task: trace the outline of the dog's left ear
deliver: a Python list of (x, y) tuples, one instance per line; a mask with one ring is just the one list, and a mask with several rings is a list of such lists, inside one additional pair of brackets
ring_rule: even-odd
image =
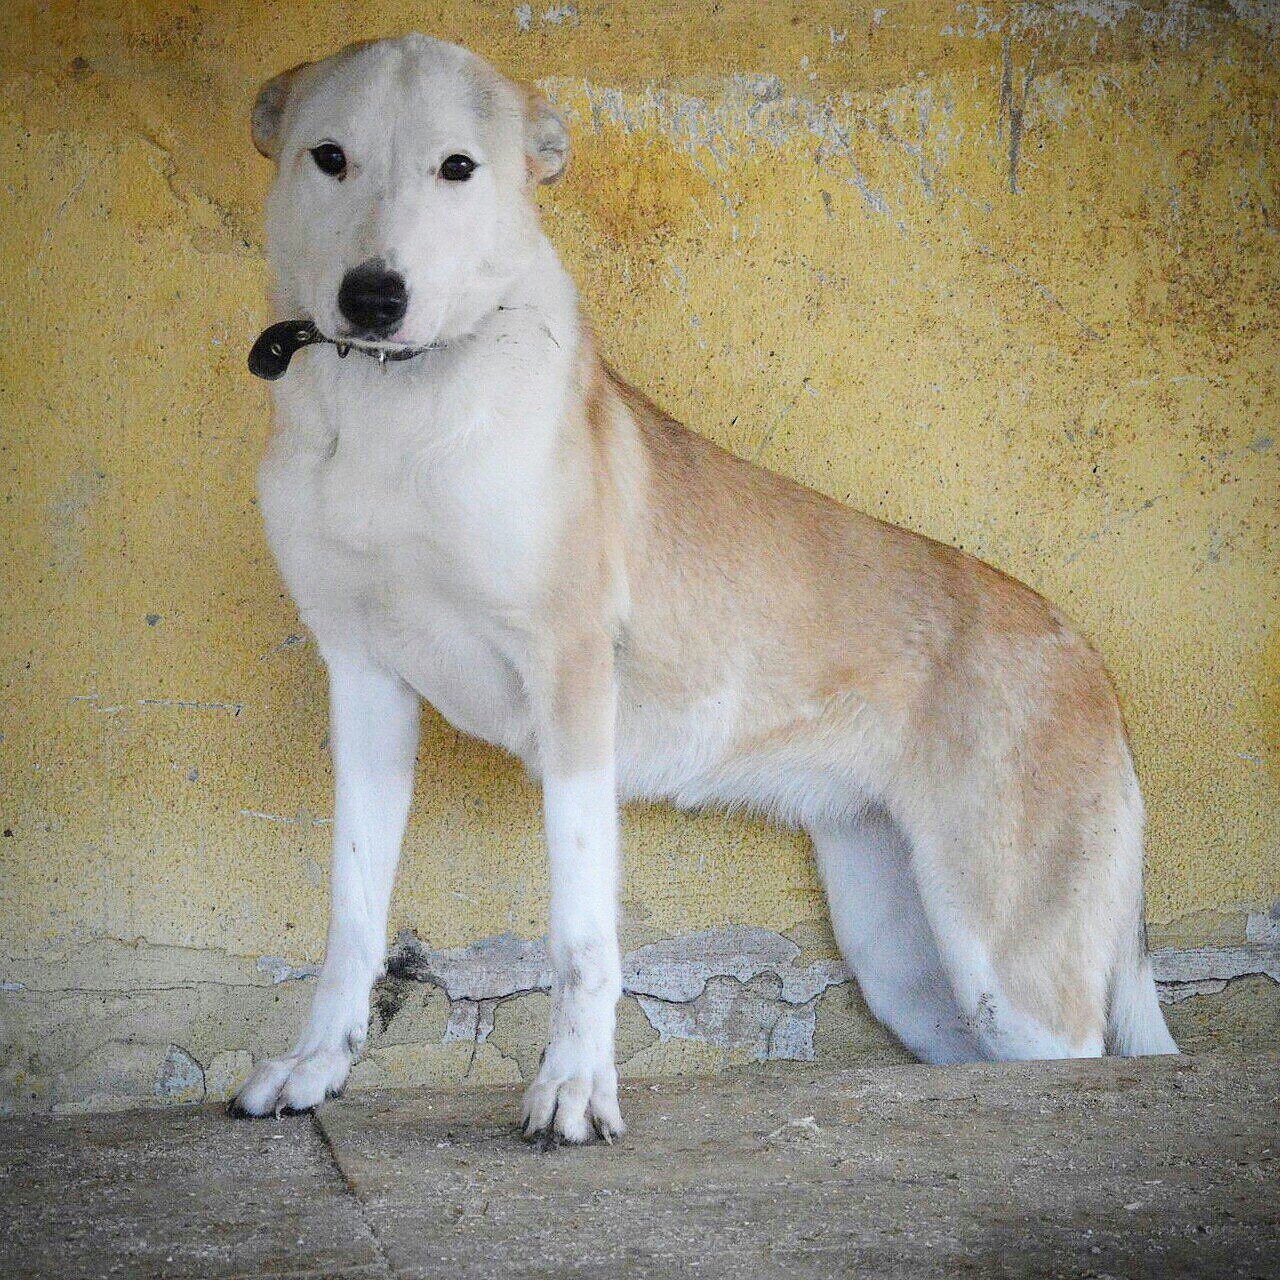
[(538, 182), (544, 184), (556, 181), (565, 171), (569, 159), (570, 143), (568, 129), (562, 117), (541, 93), (533, 89), (525, 89), (525, 154), (530, 175)]
[(312, 64), (304, 62), (269, 79), (260, 88), (250, 115), (251, 133), (254, 144), (259, 153), (270, 159), (276, 160), (279, 154), (281, 125), (283, 115), (300, 73)]

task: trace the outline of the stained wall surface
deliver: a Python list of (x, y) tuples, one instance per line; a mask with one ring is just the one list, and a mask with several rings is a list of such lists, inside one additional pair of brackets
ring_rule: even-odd
[[(571, 122), (570, 174), (539, 199), (611, 361), (675, 415), (729, 447), (874, 513), (974, 551), (1056, 599), (1105, 653), (1122, 692), (1149, 809), (1148, 910), (1176, 1029), (1194, 1045), (1262, 1042), (1276, 1035), (1276, 904), (1280, 896), (1280, 703), (1277, 323), (1280, 319), (1280, 7), (1267, 3), (1149, 5), (1118, 0), (992, 5), (925, 3), (285, 3), (13, 1), (0, 17), (0, 526), (0, 1103), (13, 1109), (89, 1107), (224, 1093), (253, 1057), (286, 1047), (324, 944), (330, 778), (321, 669), (269, 560), (254, 499), (254, 468), (268, 429), (268, 396), (243, 363), (266, 312), (260, 209), (270, 170), (248, 144), (247, 110), (262, 78), (353, 39), (417, 29), (468, 44), (514, 77), (538, 81)], [(753, 1056), (842, 1059), (896, 1054), (839, 976), (816, 880), (801, 838), (745, 820), (640, 807), (627, 814), (624, 931), (642, 993), (623, 1010), (624, 1055), (632, 1071), (699, 1069)], [(406, 974), (387, 983), (365, 1080), (512, 1078), (535, 1058), (545, 1000), (537, 958), (518, 973), (509, 966), (545, 928), (545, 877), (535, 791), (512, 762), (426, 714), (416, 804), (393, 912)], [(486, 965), (509, 975), (481, 1000), (438, 980), (440, 965)]]

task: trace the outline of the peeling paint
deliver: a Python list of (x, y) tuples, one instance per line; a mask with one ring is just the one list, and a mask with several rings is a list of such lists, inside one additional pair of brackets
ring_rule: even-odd
[(1280, 902), (1276, 902), (1268, 913), (1255, 912), (1248, 915), (1245, 928), (1246, 941), (1263, 946), (1280, 946)]
[(238, 717), (244, 709), (244, 704), (240, 702), (203, 701), (191, 699), (180, 699), (147, 697), (138, 700), (138, 705), (145, 707), (161, 707), (183, 709), (222, 711), (229, 711)]
[[(742, 984), (767, 975), (777, 981), (776, 999), (795, 1004), (807, 1003), (832, 986), (848, 980), (848, 973), (840, 960), (819, 960), (802, 967), (796, 963), (803, 951), (796, 942), (771, 930), (733, 925), (651, 943), (626, 953), (622, 960), (623, 991), (668, 1002), (688, 1002), (701, 995), (712, 978), (731, 978)], [(431, 950), (411, 931), (398, 936), (388, 959), (388, 973), (440, 986), (451, 1001), (476, 1001), (500, 999), (531, 990), (550, 990), (553, 976), (545, 942), (503, 934), (456, 948)]]
[[(690, 1040), (744, 1052), (758, 1060), (813, 1060), (817, 997), (852, 980), (842, 961), (832, 958), (797, 964), (803, 949), (792, 940), (771, 930), (734, 926), (661, 940), (629, 951), (623, 957), (623, 990), (634, 998), (661, 1040)], [(428, 983), (443, 990), (452, 1004), (444, 1039), (483, 1042), (493, 1029), (493, 1007), (500, 1001), (551, 988), (552, 974), (545, 943), (504, 934), (457, 948), (432, 950), (411, 932), (398, 938), (387, 967), (393, 976)], [(1173, 1004), (1200, 995), (1220, 993), (1232, 980), (1260, 975), (1280, 984), (1280, 946), (1274, 917), (1254, 913), (1248, 918), (1249, 943), (1241, 947), (1165, 948), (1152, 953), (1161, 1002)]]
[(522, 939), (508, 933), (474, 942), (463, 947), (438, 950), (429, 949), (412, 932), (398, 936), (389, 956), (387, 967), (389, 974), (429, 983), (442, 989), (451, 1001), (473, 1001), (502, 999), (521, 992), (551, 989), (552, 972), (545, 942)]
[[(83, 1110), (228, 1097), (257, 1059), (278, 1053), (293, 1040), (311, 997), (317, 966), (265, 955), (256, 961), (189, 949), (151, 948), (136, 943), (97, 947), (63, 966), (81, 977), (80, 985), (34, 989), (15, 979), (0, 983), (0, 1010), (12, 1042), (0, 1051), (0, 1110)], [(873, 1025), (842, 962), (772, 930), (730, 926), (646, 942), (626, 950), (623, 961), (625, 995), (619, 1009), (619, 1065), (626, 1073), (650, 1073), (693, 1066), (702, 1071), (740, 1061), (867, 1061), (900, 1060), (885, 1034)], [(375, 988), (366, 1066), (353, 1077), (354, 1086), (508, 1079), (535, 1070), (545, 1031), (552, 978), (545, 943), (505, 933), (453, 948), (433, 948), (408, 930), (391, 947), (387, 974)], [(1265, 996), (1280, 1008), (1280, 942), (1275, 911), (1248, 915), (1239, 945), (1159, 949), (1152, 954), (1162, 1000), (1173, 1016), (1193, 1007), (1199, 1044), (1214, 1014), (1204, 1000), (1233, 1000), (1233, 1018), (1249, 983), (1265, 983)], [(145, 958), (151, 976), (139, 991), (112, 983), (130, 983)], [(39, 1053), (27, 1056), (16, 1046), (41, 1027)], [(821, 946), (829, 936), (817, 924), (800, 932)]]
[(494, 1029), (494, 1011), (497, 1001), (476, 1002), (463, 1000), (453, 1002), (443, 1038), (446, 1043), (452, 1041), (467, 1041), (484, 1044)]
[(729, 977), (744, 985), (767, 974), (778, 982), (777, 999), (790, 1004), (807, 1004), (830, 987), (850, 980), (842, 960), (819, 960), (800, 968), (796, 963), (802, 949), (792, 940), (770, 930), (735, 926), (703, 931), (650, 944), (625, 955), (623, 965), (623, 987), (628, 992), (670, 1002), (688, 1002), (700, 997), (712, 977)]
[[(816, 998), (830, 988), (850, 981), (840, 960), (818, 960), (800, 967), (801, 946), (776, 932), (756, 928), (728, 927), (655, 942), (626, 953), (622, 962), (624, 994), (634, 997), (662, 1040), (677, 1038), (745, 1051), (756, 1059), (812, 1060)], [(493, 1027), (493, 1003), (552, 987), (552, 974), (545, 943), (501, 935), (458, 948), (433, 952), (411, 933), (398, 938), (387, 967), (390, 974), (439, 986), (452, 1002), (445, 1040), (486, 1040)]]
[(199, 1063), (181, 1047), (175, 1045), (170, 1047), (155, 1083), (155, 1096), (167, 1102), (179, 1102), (202, 1101), (205, 1095), (205, 1074)]
[(1238, 947), (1211, 947), (1182, 950), (1160, 950), (1152, 953), (1151, 962), (1162, 1000), (1172, 1002), (1211, 990), (1220, 990), (1231, 980), (1252, 976), (1264, 976), (1280, 984), (1280, 946), (1273, 941)]
[(742, 1051), (755, 1060), (813, 1060), (816, 1017), (813, 1003), (798, 1006), (780, 1003), (755, 984), (742, 984), (731, 978), (712, 978), (698, 997), (686, 1003), (670, 1003), (644, 996), (639, 997), (639, 1005), (663, 1042), (673, 1039), (698, 1041), (722, 1048)]
[(278, 956), (263, 956), (255, 963), (258, 971), (269, 976), (273, 984), (311, 979), (318, 974), (318, 965), (293, 966)]
[(1008, 147), (1008, 186), (1011, 194), (1019, 195), (1018, 171), (1024, 131), (1027, 104), (1035, 77), (1038, 50), (1032, 50), (1021, 79), (1021, 86), (1016, 89), (1012, 55), (1012, 39), (1006, 35), (1002, 43), (1002, 70), (1000, 108), (997, 137), (1003, 139), (1007, 121)]

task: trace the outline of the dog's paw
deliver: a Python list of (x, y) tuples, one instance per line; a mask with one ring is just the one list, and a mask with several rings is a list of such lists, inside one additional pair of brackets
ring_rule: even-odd
[(611, 1062), (594, 1070), (568, 1072), (551, 1066), (554, 1056), (548, 1053), (536, 1078), (524, 1094), (522, 1135), (529, 1140), (541, 1138), (554, 1142), (582, 1144), (597, 1136), (609, 1143), (624, 1134), (626, 1128), (618, 1104), (616, 1072)]
[(338, 1093), (346, 1080), (354, 1057), (349, 1051), (320, 1049), (303, 1055), (265, 1060), (257, 1066), (228, 1106), (233, 1115), (253, 1117), (274, 1116), (311, 1110), (325, 1099)]

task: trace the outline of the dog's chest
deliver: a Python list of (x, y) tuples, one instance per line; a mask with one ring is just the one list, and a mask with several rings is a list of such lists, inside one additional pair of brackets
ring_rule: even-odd
[(321, 645), (355, 646), (400, 675), (457, 728), (528, 757), (533, 737), (520, 671), (523, 658), (523, 614), (538, 523), (521, 498), (474, 450), (466, 476), (450, 475), (446, 465), (386, 433), (365, 432), (358, 436), (343, 432), (325, 446), (289, 448), (287, 438), (271, 451), (259, 476), (263, 510), (272, 547), (302, 615)]

